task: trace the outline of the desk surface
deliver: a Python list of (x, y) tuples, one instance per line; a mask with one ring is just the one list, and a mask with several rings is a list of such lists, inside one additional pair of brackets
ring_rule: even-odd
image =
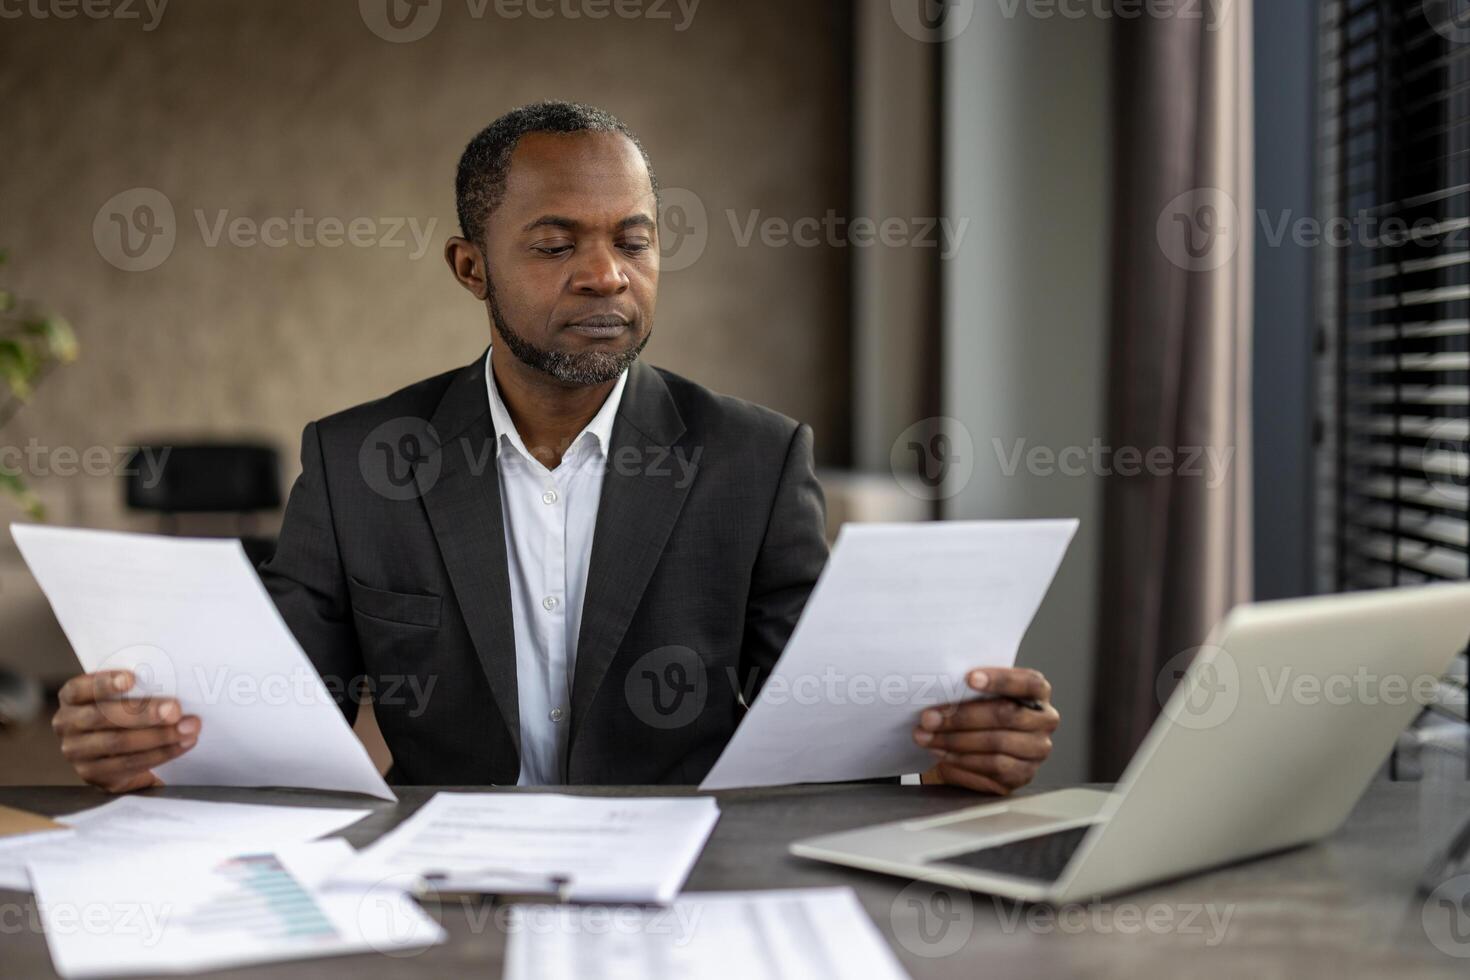
[[(883, 821), (943, 812), (978, 801), (975, 796), (944, 788), (859, 785), (719, 792), (722, 817), (689, 880), (687, 891), (850, 885), (913, 978), (985, 978), (1238, 976), (1254, 978), (1465, 977), (1470, 965), (1469, 933), (1451, 933), (1447, 909), (1426, 918), (1413, 884), (1432, 851), (1470, 811), (1470, 783), (1374, 784), (1342, 831), (1325, 843), (1060, 912), (961, 893), (936, 901), (928, 885), (796, 859), (785, 852), (792, 839)], [(451, 905), (438, 915), (450, 934), (449, 943), (407, 958), (364, 955), (270, 965), (210, 975), (221, 977), (350, 977), (356, 980), (409, 976), (499, 976), (505, 940), (500, 917)], [(19, 978), (55, 976), (29, 895), (0, 890), (0, 975)], [(108, 797), (85, 787), (0, 788), (0, 802), (56, 815), (98, 804)], [(199, 799), (305, 805), (361, 805), (361, 798), (284, 790), (175, 789), (152, 792)], [(436, 790), (405, 787), (399, 805), (376, 804), (374, 814), (343, 834), (359, 848), (401, 821)], [(668, 788), (571, 791), (669, 796)]]

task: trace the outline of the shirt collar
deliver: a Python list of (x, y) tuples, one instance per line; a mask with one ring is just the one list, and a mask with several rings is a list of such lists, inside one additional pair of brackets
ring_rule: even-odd
[[(610, 448), (613, 426), (628, 378), (628, 371), (624, 370), (598, 412), (582, 431), (573, 440), (565, 452), (570, 453), (584, 442), (590, 442), (592, 449), (606, 458)], [(492, 423), (497, 436), (496, 453), (498, 459), (506, 443), (523, 458), (539, 462), (527, 449), (501, 397), (493, 374), (490, 351), (486, 352), (484, 370)]]

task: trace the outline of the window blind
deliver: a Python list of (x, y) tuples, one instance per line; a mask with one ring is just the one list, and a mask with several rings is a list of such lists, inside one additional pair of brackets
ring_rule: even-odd
[[(1470, 578), (1470, 21), (1460, 0), (1322, 0), (1319, 53), (1318, 214), (1323, 243), (1318, 249), (1317, 294), (1316, 569), (1319, 591), (1341, 591)], [(1465, 653), (1443, 691), (1463, 722)]]

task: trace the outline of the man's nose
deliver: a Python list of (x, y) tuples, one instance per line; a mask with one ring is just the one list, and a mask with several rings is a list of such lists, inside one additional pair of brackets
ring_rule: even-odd
[(594, 249), (585, 253), (585, 258), (574, 273), (572, 288), (578, 293), (603, 296), (615, 295), (628, 289), (628, 280), (617, 256), (611, 249)]

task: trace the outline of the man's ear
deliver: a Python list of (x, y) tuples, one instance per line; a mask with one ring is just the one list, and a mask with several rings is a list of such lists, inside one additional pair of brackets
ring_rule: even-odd
[(455, 236), (448, 239), (445, 248), (445, 259), (457, 281), (480, 301), (486, 300), (488, 294), (487, 287), (487, 263), (482, 250), (474, 243), (462, 237)]

